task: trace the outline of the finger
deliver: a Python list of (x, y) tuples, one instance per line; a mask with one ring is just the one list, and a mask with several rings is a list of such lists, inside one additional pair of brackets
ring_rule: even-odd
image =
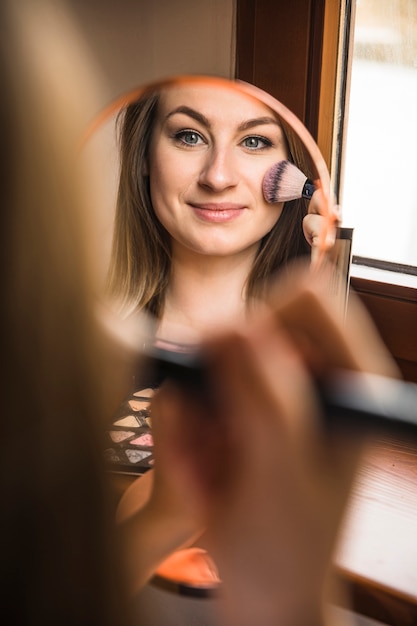
[(307, 214), (304, 218), (302, 223), (304, 235), (309, 244), (312, 245), (319, 243), (317, 240), (322, 228), (324, 218), (317, 214)]
[[(313, 194), (308, 206), (308, 216), (304, 219), (303, 224), (304, 234), (312, 247), (311, 256), (312, 267), (320, 267), (326, 259), (326, 253), (331, 250), (334, 244), (336, 235), (336, 228), (340, 224), (341, 218), (340, 207), (336, 205), (334, 195), (331, 200), (327, 196), (320, 185)], [(309, 226), (310, 220), (310, 216), (319, 215), (323, 218), (321, 224), (311, 221), (313, 226)]]
[(327, 201), (321, 187), (318, 187), (314, 192), (309, 202), (308, 213), (313, 214), (317, 214), (329, 217), (332, 222), (340, 223), (342, 219), (342, 214), (340, 205), (337, 204), (334, 194), (331, 201)]

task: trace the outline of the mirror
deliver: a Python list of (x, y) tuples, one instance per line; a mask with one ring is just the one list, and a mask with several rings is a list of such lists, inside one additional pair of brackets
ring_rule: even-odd
[[(325, 162), (316, 143), (300, 120), (280, 102), (262, 90), (250, 84), (217, 77), (192, 75), (194, 76), (177, 76), (140, 87), (121, 96), (114, 101), (100, 113), (87, 130), (83, 143), (83, 151), (95, 147), (94, 158), (99, 161), (97, 168), (99, 175), (102, 198), (94, 215), (95, 230), (101, 246), (100, 257), (107, 261), (110, 256), (111, 240), (113, 236), (113, 225), (120, 171), (120, 157), (118, 145), (118, 134), (120, 130), (120, 111), (135, 102), (162, 91), (191, 88), (205, 90), (213, 97), (213, 93), (233, 94), (236, 101), (243, 100), (251, 100), (275, 119), (283, 131), (283, 142), (289, 146), (290, 154), (289, 159), (297, 165), (307, 177), (320, 186), (322, 193), (319, 210), (324, 217), (322, 229), (322, 236), (324, 241), (327, 232), (334, 225), (334, 216), (330, 208), (332, 194), (329, 175)], [(299, 204), (304, 205), (302, 211), (297, 206), (298, 217), (293, 207), (294, 220), (301, 219), (307, 210), (307, 204), (303, 200)], [(103, 279), (108, 269), (105, 262), (102, 266)]]
[[(314, 140), (299, 119), (281, 103), (265, 92), (249, 84), (212, 76), (186, 75), (161, 80), (129, 92), (110, 104), (96, 119), (86, 133), (84, 147), (100, 142), (101, 148), (95, 152), (103, 161), (102, 187), (105, 191), (107, 226), (95, 229), (106, 242), (103, 258), (110, 259), (110, 292), (125, 317), (145, 310), (155, 325), (151, 344), (184, 354), (195, 347), (203, 336), (222, 326), (249, 319), (258, 302), (267, 295), (270, 280), (295, 257), (311, 257), (311, 248), (303, 228), (307, 219), (313, 218), (319, 243), (318, 263), (326, 248), (327, 237), (335, 225), (330, 178), (323, 158)], [(152, 391), (161, 381), (161, 372), (141, 370), (138, 374), (131, 395), (115, 418), (110, 434), (108, 457), (116, 469), (141, 473), (152, 467), (149, 404)], [(289, 163), (316, 192), (311, 199), (302, 196), (303, 183), (292, 198), (284, 201), (279, 193), (292, 178), (281, 174), (277, 186), (265, 192), (265, 185), (277, 165), (283, 163), (288, 169)]]

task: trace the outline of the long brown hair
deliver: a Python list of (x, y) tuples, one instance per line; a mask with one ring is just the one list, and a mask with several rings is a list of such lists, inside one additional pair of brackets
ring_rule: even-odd
[[(170, 80), (164, 84), (148, 89), (137, 99), (122, 108), (117, 119), (120, 155), (120, 176), (108, 281), (109, 292), (128, 314), (136, 309), (145, 309), (158, 319), (162, 313), (165, 293), (169, 280), (171, 261), (170, 238), (156, 216), (151, 202), (147, 167), (150, 141), (157, 112), (160, 88), (169, 88)], [(272, 276), (287, 265), (292, 258), (310, 254), (310, 247), (303, 234), (302, 221), (307, 212), (307, 203), (303, 198), (285, 203), (282, 213), (273, 228), (261, 240), (256, 258), (247, 280), (247, 300), (262, 296)], [(314, 177), (312, 164), (307, 153), (298, 137), (287, 123), (272, 112), (283, 129), (289, 153), (289, 160), (293, 162), (309, 177)], [(202, 81), (213, 80), (215, 86), (221, 85), (239, 90), (239, 83), (207, 77), (198, 77)]]

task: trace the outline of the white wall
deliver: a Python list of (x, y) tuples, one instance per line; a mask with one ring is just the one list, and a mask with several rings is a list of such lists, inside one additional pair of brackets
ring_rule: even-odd
[(234, 0), (67, 0), (79, 22), (80, 29), (89, 41), (109, 89), (110, 99), (145, 82), (173, 74), (192, 73), (214, 74), (226, 77), (232, 77), (234, 69), (235, 48), (234, 27)]
[[(98, 113), (117, 97), (144, 83), (174, 74), (214, 74), (229, 78), (233, 76), (235, 52), (234, 21), (234, 0), (68, 0), (79, 28), (90, 47), (104, 86)], [(93, 161), (94, 188), (98, 196), (91, 204), (91, 221), (93, 234), (92, 253), (97, 260), (100, 279), (104, 279), (110, 251), (118, 180), (118, 163), (113, 126), (109, 123), (97, 130), (84, 150), (85, 167)]]

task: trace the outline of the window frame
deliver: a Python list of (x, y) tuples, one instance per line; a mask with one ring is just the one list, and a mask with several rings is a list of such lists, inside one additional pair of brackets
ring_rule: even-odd
[[(327, 162), (336, 193), (340, 194), (344, 161), (342, 145), (346, 135), (349, 110), (349, 100), (346, 94), (350, 91), (351, 71), (354, 43), (354, 34), (351, 25), (355, 22), (356, 0), (328, 0), (326, 12), (330, 15), (328, 19), (328, 29), (324, 31), (323, 42), (322, 90), (321, 95), (324, 101), (319, 110), (319, 133), (317, 139), (320, 149), (325, 152)], [(412, 282), (413, 286), (417, 288), (417, 267), (353, 254), (352, 261), (352, 276), (363, 275), (364, 268), (368, 268), (381, 270), (381, 281), (396, 284), (403, 284), (406, 288), (411, 283), (405, 276), (416, 276)], [(328, 70), (325, 63), (326, 56), (337, 58), (336, 67), (336, 76), (332, 75)], [(333, 97), (334, 107), (332, 112), (333, 124), (331, 128), (328, 122), (330, 116), (325, 112), (326, 100)], [(330, 91), (330, 96), (325, 95)]]
[[(285, 0), (236, 0), (236, 56), (235, 77), (253, 83), (271, 94), (286, 105), (301, 119), (317, 142), (333, 179), (341, 157), (339, 147), (343, 140), (344, 126), (337, 121), (346, 117), (348, 105), (344, 98), (349, 79), (349, 62), (353, 38), (349, 35), (353, 6), (351, 0), (294, 0), (290, 3)], [(355, 258), (352, 264), (350, 286), (358, 293), (370, 312), (384, 340), (407, 380), (417, 382), (417, 289), (404, 279), (407, 273), (395, 272), (387, 265), (378, 279), (364, 277), (358, 270)]]

